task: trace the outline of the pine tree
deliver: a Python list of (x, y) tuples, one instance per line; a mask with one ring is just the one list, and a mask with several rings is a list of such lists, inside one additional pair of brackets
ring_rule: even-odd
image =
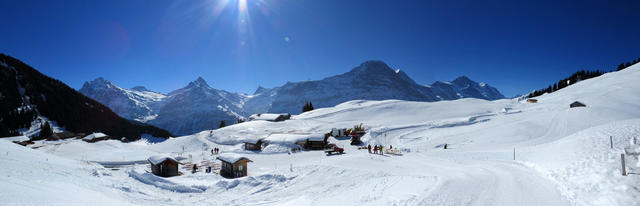
[(312, 111), (314, 109), (312, 103), (310, 101), (306, 102), (303, 106), (302, 111), (303, 113), (308, 111)]
[(226, 127), (226, 123), (225, 120), (221, 120), (220, 125), (219, 123), (219, 128), (221, 128)]
[(622, 63), (618, 66), (617, 71), (623, 70), (625, 67), (624, 63)]
[(41, 124), (40, 129), (40, 136), (41, 138), (45, 138), (51, 136), (53, 133), (52, 129), (48, 121), (43, 124)]

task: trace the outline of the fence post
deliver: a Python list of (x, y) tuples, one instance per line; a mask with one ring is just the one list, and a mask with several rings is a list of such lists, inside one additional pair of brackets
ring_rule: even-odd
[(513, 149), (513, 160), (517, 160), (516, 159), (515, 146)]
[(612, 136), (610, 136), (610, 141), (611, 149), (613, 149), (613, 145)]
[(626, 170), (625, 164), (624, 153), (621, 154), (622, 171), (622, 175), (625, 176), (627, 175)]

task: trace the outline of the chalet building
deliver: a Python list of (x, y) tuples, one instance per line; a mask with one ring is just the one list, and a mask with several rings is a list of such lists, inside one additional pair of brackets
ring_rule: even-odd
[(303, 146), (303, 148), (311, 150), (323, 150), (327, 144), (328, 134), (316, 134), (312, 135), (309, 135), (304, 142), (302, 146)]
[(73, 134), (75, 133), (65, 131), (66, 132), (55, 133), (50, 136), (51, 137), (47, 137), (47, 140), (54, 140), (65, 139), (72, 138), (77, 136), (79, 135)]
[(86, 136), (82, 138), (82, 140), (87, 142), (92, 143), (99, 141), (106, 140), (110, 138), (109, 136), (103, 133), (101, 133), (97, 132), (99, 133), (94, 133)]
[(288, 120), (291, 118), (291, 115), (287, 113), (273, 114), (267, 113), (263, 113), (261, 114), (254, 114), (249, 117), (249, 121), (260, 120), (275, 122), (278, 122)]
[(163, 177), (170, 177), (179, 175), (178, 167), (179, 163), (178, 161), (170, 157), (166, 156), (153, 156), (149, 158), (148, 157), (148, 161), (151, 165), (151, 167), (152, 173), (158, 176)]
[(527, 99), (526, 102), (529, 103), (536, 103), (539, 101), (536, 99)]
[(215, 159), (221, 160), (222, 164), (221, 163), (220, 175), (227, 178), (235, 178), (247, 176), (247, 169), (248, 171), (247, 164), (249, 162), (254, 162), (249, 159), (245, 157), (238, 154), (230, 153), (222, 153)]
[(262, 145), (266, 142), (262, 139), (257, 139), (255, 140), (246, 140), (243, 142), (244, 144), (245, 149), (248, 150), (258, 151), (262, 149)]
[(574, 102), (570, 104), (570, 108), (579, 107), (586, 107), (586, 105), (581, 102), (577, 101)]

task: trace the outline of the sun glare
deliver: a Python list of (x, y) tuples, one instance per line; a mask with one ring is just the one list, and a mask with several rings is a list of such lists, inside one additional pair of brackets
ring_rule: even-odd
[(238, 11), (241, 12), (246, 12), (247, 10), (247, 0), (238, 0)]

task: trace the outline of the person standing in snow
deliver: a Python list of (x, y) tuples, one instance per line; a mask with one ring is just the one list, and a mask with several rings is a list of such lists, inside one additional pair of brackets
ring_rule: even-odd
[(194, 164), (192, 169), (193, 169), (192, 173), (196, 173), (197, 167), (197, 166), (198, 165)]
[(368, 148), (368, 152), (371, 153), (371, 145), (369, 144), (367, 148)]
[(384, 146), (380, 145), (380, 155), (383, 155), (383, 147)]
[(377, 145), (374, 145), (374, 154), (378, 154), (377, 153), (378, 148)]

